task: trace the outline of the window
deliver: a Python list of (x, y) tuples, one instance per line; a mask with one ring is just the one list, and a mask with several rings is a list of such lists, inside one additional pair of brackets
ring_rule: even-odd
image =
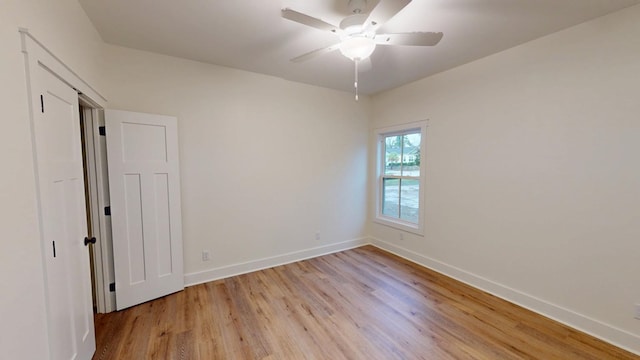
[(426, 128), (426, 121), (403, 126), (381, 129), (377, 130), (378, 146), (378, 164), (376, 193), (377, 202), (376, 221), (380, 223), (419, 234), (423, 234), (423, 214), (424, 172), (423, 156), (424, 152), (424, 140)]

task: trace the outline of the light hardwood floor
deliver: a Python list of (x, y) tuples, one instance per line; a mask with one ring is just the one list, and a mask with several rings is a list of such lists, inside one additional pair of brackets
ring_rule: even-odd
[(93, 359), (406, 359), (640, 359), (639, 357), (517, 306), (373, 247), (367, 246), (360, 248), (191, 287), (181, 292), (119, 312), (96, 316), (97, 351)]

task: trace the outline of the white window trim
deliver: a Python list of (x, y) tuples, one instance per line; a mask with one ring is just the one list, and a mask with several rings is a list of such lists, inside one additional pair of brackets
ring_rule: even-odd
[[(375, 197), (375, 205), (374, 222), (419, 235), (424, 235), (424, 225), (425, 221), (424, 216), (425, 181), (426, 175), (425, 169), (426, 157), (426, 131), (428, 124), (428, 120), (417, 122), (375, 129), (375, 183), (374, 187)], [(382, 152), (384, 148), (383, 140), (385, 136), (393, 135), (397, 133), (404, 133), (413, 130), (419, 130), (421, 134), (420, 156), (421, 160), (420, 167), (420, 172), (419, 217), (418, 224), (416, 224), (398, 219), (382, 215), (381, 199), (382, 201), (382, 178), (384, 170), (384, 155)]]

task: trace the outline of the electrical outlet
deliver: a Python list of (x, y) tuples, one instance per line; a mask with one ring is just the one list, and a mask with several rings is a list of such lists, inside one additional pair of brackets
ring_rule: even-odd
[(404, 240), (404, 235), (401, 231), (399, 234), (399, 240), (402, 241)]
[(203, 250), (202, 253), (202, 261), (209, 261), (210, 259), (210, 252), (207, 250)]
[(316, 231), (315, 236), (315, 240), (320, 240), (321, 236), (320, 235), (320, 231)]
[(640, 304), (635, 304), (635, 314), (634, 318), (640, 320)]

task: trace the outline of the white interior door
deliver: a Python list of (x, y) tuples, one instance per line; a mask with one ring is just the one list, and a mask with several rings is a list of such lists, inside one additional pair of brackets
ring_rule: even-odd
[(112, 110), (105, 110), (107, 150), (116, 290), (116, 306), (119, 310), (184, 289), (178, 148), (177, 119), (173, 117)]
[(88, 248), (84, 245), (84, 239), (87, 235), (86, 212), (78, 98), (77, 92), (39, 65), (34, 72), (39, 89), (34, 89), (41, 97), (40, 106), (34, 108), (33, 125), (39, 195), (40, 218), (44, 248), (49, 342), (51, 359), (91, 359), (95, 349), (95, 342)]

